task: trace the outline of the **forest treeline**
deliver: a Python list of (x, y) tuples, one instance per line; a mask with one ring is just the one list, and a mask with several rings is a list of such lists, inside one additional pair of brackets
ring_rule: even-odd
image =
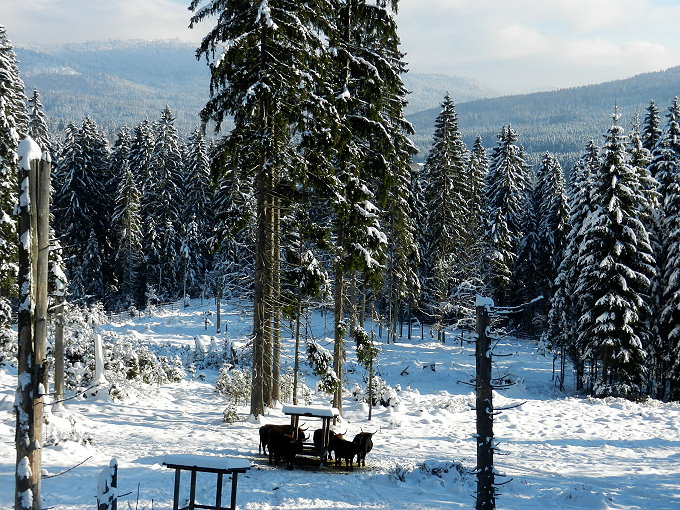
[(0, 155), (2, 159), (0, 266), (4, 342), (11, 341), (7, 326), (16, 289), (16, 226), (12, 213), (16, 199), (17, 141), (27, 134), (52, 155), (54, 168), (52, 269), (59, 281), (68, 280), (69, 300), (118, 310), (182, 296), (247, 296), (254, 302), (251, 413), (257, 415), (279, 398), (281, 321), (289, 320), (296, 332), (307, 308), (323, 301), (334, 307), (333, 353), (310, 341), (307, 354), (341, 410), (344, 345), (355, 341), (361, 362), (369, 366), (378, 352), (365, 325), (369, 316), (385, 325), (388, 342), (398, 341), (398, 322), (416, 318), (438, 331), (438, 341), (446, 341), (445, 329), (471, 327), (475, 294), (491, 296), (500, 307), (518, 307), (508, 320), (518, 333), (541, 337), (561, 361), (560, 379), (564, 381), (567, 359), (572, 363), (578, 388), (595, 395), (679, 399), (680, 365), (677, 324), (677, 222), (680, 107), (676, 99), (664, 115), (650, 102), (645, 119), (631, 119), (631, 128), (622, 129), (617, 109), (601, 144), (587, 140), (566, 184), (561, 164), (548, 152), (532, 166), (512, 124), (501, 127), (488, 151), (479, 136), (467, 147), (452, 98), (447, 93), (436, 116), (431, 148), (423, 165), (414, 165), (413, 127), (404, 117), (408, 94), (401, 77), (406, 72), (393, 14), (397, 2), (325, 1), (281, 2), (277, 5), (214, 1), (205, 6), (194, 0), (192, 24), (214, 15), (223, 22), (206, 36), (196, 54), (209, 62), (211, 97), (201, 112), (202, 127), (218, 133), (209, 144), (201, 128), (182, 140), (169, 106), (154, 120), (119, 129), (111, 145), (91, 117), (67, 126), (63, 133), (50, 133), (37, 90), (27, 100), (12, 47), (3, 29), (0, 33), (1, 82)]

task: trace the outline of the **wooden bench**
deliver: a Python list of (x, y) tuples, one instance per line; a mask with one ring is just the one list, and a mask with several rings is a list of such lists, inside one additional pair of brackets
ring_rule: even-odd
[[(185, 454), (165, 455), (162, 465), (175, 470), (175, 478), (173, 500), (173, 510), (192, 510), (196, 509), (219, 510), (236, 510), (236, 496), (238, 473), (245, 473), (251, 466), (249, 460), (236, 458)], [(197, 472), (213, 473), (217, 474), (215, 505), (199, 504), (195, 503)], [(190, 492), (188, 506), (179, 507), (181, 471), (190, 471)], [(222, 488), (224, 475), (230, 475), (232, 481), (230, 506), (222, 507)]]

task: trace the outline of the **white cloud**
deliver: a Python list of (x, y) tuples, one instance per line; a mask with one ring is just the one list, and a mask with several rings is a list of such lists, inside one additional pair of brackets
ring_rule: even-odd
[(411, 70), (471, 76), (506, 90), (534, 90), (591, 83), (626, 77), (634, 74), (680, 65), (680, 40), (677, 36), (677, 21), (680, 17), (680, 2), (671, 3), (648, 0), (401, 0), (399, 20), (403, 45)]
[(498, 44), (500, 57), (508, 59), (543, 54), (550, 50), (554, 42), (543, 32), (534, 28), (522, 26), (517, 24), (512, 24), (502, 28), (498, 31), (496, 44)]
[(172, 0), (1, 0), (0, 5), (0, 18), (6, 27), (11, 40), (20, 43), (53, 44), (67, 42), (82, 42), (90, 40), (125, 39), (174, 39), (197, 41), (203, 36), (200, 30), (188, 30), (190, 14), (185, 5)]

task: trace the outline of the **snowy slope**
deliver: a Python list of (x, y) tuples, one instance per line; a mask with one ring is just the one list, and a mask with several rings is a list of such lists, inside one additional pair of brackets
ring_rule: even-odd
[[(230, 426), (222, 421), (225, 400), (213, 392), (217, 372), (205, 371), (179, 383), (145, 388), (121, 403), (100, 394), (69, 401), (65, 407), (83, 433), (92, 437), (90, 445), (69, 441), (44, 449), (42, 462), (48, 475), (55, 475), (87, 459), (81, 466), (43, 482), (44, 507), (73, 510), (94, 508), (97, 476), (113, 456), (119, 460), (119, 493), (131, 493), (122, 498), (118, 508), (172, 508), (173, 471), (162, 466), (163, 455), (182, 453), (231, 456), (251, 460), (252, 470), (239, 478), (238, 505), (241, 509), (324, 509), (349, 508), (404, 509), (473, 508), (475, 451), (474, 395), (467, 384), (474, 372), (473, 347), (449, 334), (445, 346), (431, 341), (427, 328), (424, 340), (419, 337), (393, 345), (381, 344), (379, 374), (398, 391), (400, 403), (392, 408), (374, 408), (373, 421), (367, 421), (367, 405), (344, 399), (344, 420), (335, 428), (351, 437), (358, 432), (378, 430), (365, 468), (347, 470), (306, 464), (291, 471), (267, 465), (265, 456), (258, 454), (258, 429), (261, 423), (288, 423), (280, 409), (274, 409), (257, 424), (248, 420), (246, 407), (237, 408), (242, 421)], [(541, 355), (534, 344), (508, 338), (500, 340), (495, 352), (513, 355), (497, 358), (497, 371), (518, 383), (508, 391), (494, 395), (496, 407), (521, 405), (496, 416), (495, 431), (503, 455), (497, 456), (497, 470), (506, 475), (496, 507), (506, 509), (680, 509), (680, 405), (652, 401), (634, 403), (618, 399), (593, 400), (558, 393), (551, 382), (552, 359)], [(183, 311), (105, 326), (111, 330), (162, 346), (194, 346), (193, 337), (204, 332), (204, 309), (197, 304)], [(13, 507), (14, 463), (12, 403), (17, 371), (9, 366), (0, 369), (0, 510)], [(228, 332), (217, 339), (244, 340), (250, 328), (250, 317), (239, 308), (225, 309)], [(199, 474), (198, 501), (213, 504), (214, 477)], [(315, 315), (314, 335), (318, 339), (332, 334), (331, 318)], [(364, 370), (352, 362), (353, 350), (349, 347), (347, 367), (355, 369), (348, 377), (347, 389), (364, 377)], [(284, 363), (292, 366), (292, 342), (286, 337)], [(65, 427), (66, 419), (50, 416), (52, 426)], [(328, 405), (328, 397), (318, 394), (313, 404)], [(307, 424), (311, 432), (317, 425), (310, 419)]]

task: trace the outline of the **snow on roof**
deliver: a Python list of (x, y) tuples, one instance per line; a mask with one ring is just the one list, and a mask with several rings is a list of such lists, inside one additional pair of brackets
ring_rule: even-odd
[(323, 417), (332, 417), (337, 416), (340, 414), (338, 409), (333, 407), (327, 406), (329, 407), (321, 406), (312, 407), (289, 405), (284, 405), (282, 409), (284, 414)]
[(251, 465), (249, 460), (245, 459), (219, 456), (210, 456), (187, 454), (173, 454), (163, 456), (163, 465), (178, 465), (212, 469), (250, 469)]

